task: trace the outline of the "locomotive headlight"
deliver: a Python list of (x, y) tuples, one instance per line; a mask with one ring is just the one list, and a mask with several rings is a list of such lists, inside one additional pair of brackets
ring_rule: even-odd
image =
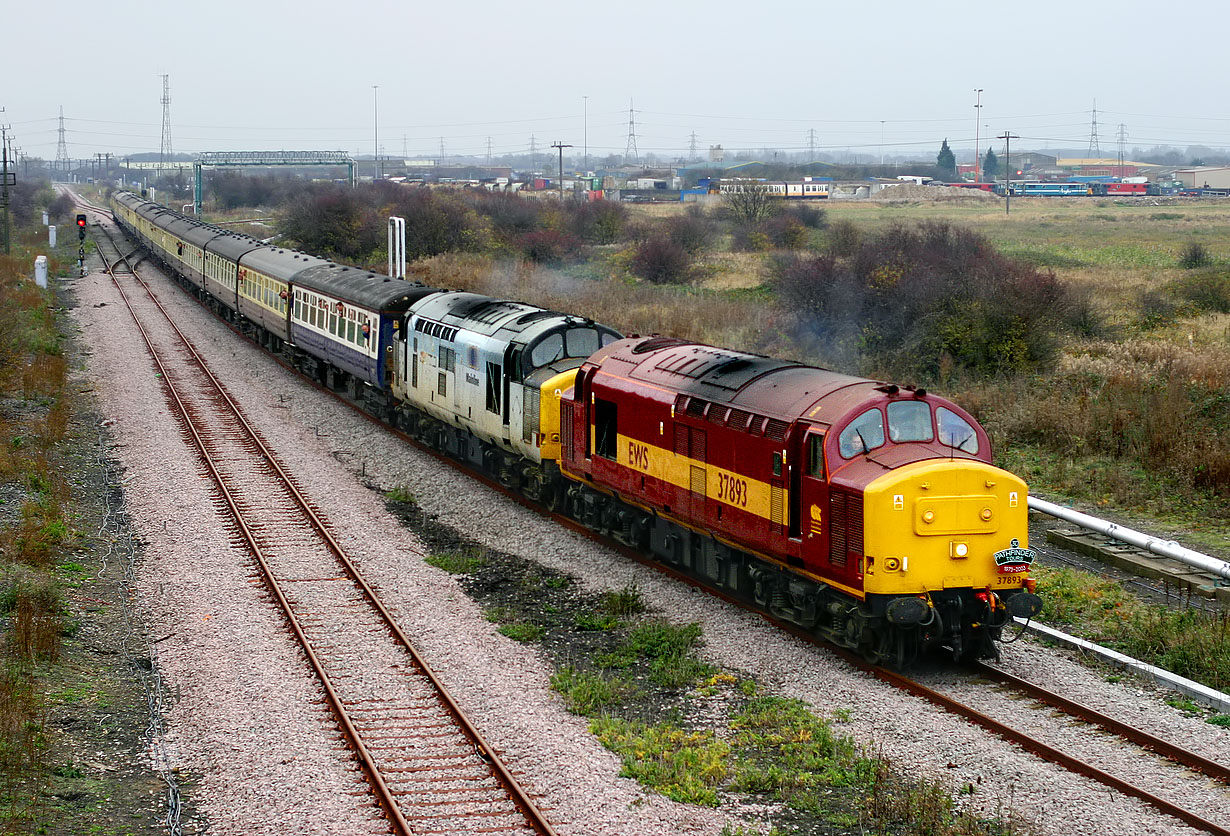
[(966, 558), (968, 555), (968, 545), (963, 542), (952, 542), (950, 550), (950, 556), (956, 558)]
[(884, 562), (884, 568), (888, 571), (897, 571), (901, 565), (901, 561), (895, 557), (887, 557)]
[(922, 520), (926, 523), (930, 523), (934, 522), (935, 516), (935, 512), (929, 509), (925, 511), (922, 515)]
[(985, 508), (980, 512), (980, 516), (983, 521), (990, 521), (992, 517), (992, 510), (989, 508)]

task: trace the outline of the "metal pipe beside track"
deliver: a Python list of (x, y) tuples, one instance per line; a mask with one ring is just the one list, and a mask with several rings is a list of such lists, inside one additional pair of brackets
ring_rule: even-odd
[(1059, 518), (1158, 555), (1172, 559), (1216, 575), (1230, 581), (1230, 563), (1184, 547), (1175, 541), (1163, 540), (1108, 521), (1097, 518), (1030, 495), (1027, 506), (1032, 510)]

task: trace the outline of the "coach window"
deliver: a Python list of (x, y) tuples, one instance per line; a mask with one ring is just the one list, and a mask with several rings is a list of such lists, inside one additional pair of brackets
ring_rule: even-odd
[(355, 339), (356, 329), (354, 320), (348, 317), (346, 325), (346, 339), (348, 342), (355, 343)]
[(843, 457), (848, 459), (882, 446), (885, 442), (883, 415), (878, 409), (872, 408), (863, 413), (844, 429), (839, 436), (839, 452)]
[(891, 401), (887, 407), (889, 434), (890, 439), (895, 442), (926, 442), (934, 439), (929, 405), (923, 401), (915, 400)]
[(595, 403), (595, 454), (611, 460), (617, 459), (617, 405), (613, 402), (597, 399)]
[(976, 455), (979, 449), (978, 440), (976, 432), (965, 420), (955, 413), (943, 407), (938, 407), (936, 413), (939, 432), (939, 439), (944, 445)]

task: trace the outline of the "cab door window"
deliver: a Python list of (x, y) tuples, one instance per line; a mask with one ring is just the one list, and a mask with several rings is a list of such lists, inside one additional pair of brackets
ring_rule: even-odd
[(595, 402), (595, 454), (604, 458), (615, 460), (617, 456), (617, 404), (597, 398)]
[(826, 476), (823, 447), (825, 438), (824, 434), (810, 434), (808, 438), (808, 450), (807, 471), (808, 475), (814, 478), (824, 480)]

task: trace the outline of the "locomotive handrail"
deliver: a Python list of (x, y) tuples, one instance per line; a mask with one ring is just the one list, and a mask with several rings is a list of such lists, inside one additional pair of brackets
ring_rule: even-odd
[(1027, 506), (1032, 510), (1062, 519), (1085, 528), (1146, 550), (1152, 553), (1175, 560), (1230, 580), (1230, 563), (1185, 547), (1172, 540), (1165, 540), (1035, 497), (1030, 495)]

